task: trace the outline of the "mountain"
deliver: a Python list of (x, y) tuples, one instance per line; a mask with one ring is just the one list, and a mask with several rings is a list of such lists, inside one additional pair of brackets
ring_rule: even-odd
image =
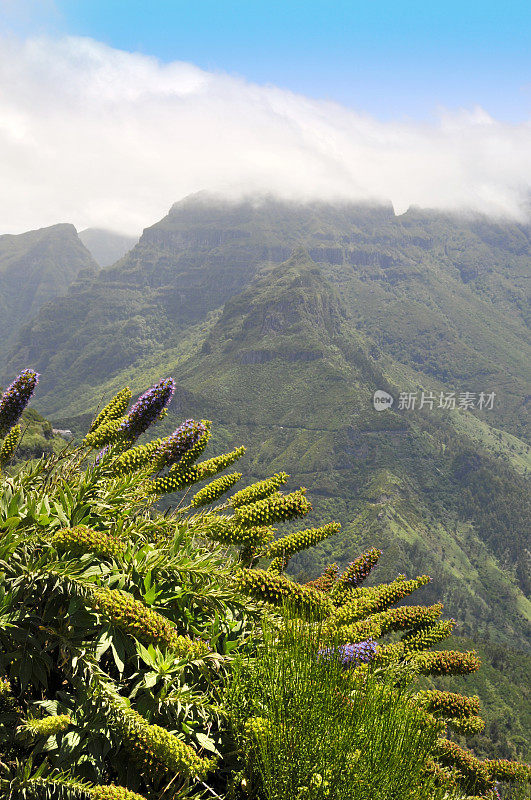
[(138, 242), (138, 237), (129, 236), (105, 229), (97, 228), (88, 228), (78, 233), (80, 239), (91, 254), (100, 267), (106, 267), (111, 265), (125, 255)]
[[(102, 399), (127, 384), (138, 392), (162, 376), (172, 375), (179, 385), (162, 430), (168, 432), (187, 416), (212, 418), (217, 446), (249, 445), (241, 468), (253, 479), (283, 469), (291, 473), (290, 486), (307, 485), (315, 507), (309, 524), (336, 518), (343, 524), (341, 534), (293, 560), (291, 570), (302, 579), (314, 576), (332, 560), (345, 564), (371, 545), (384, 550), (375, 578), (379, 583), (400, 573), (433, 575), (419, 603), (444, 598), (447, 614), (460, 620), (459, 634), (485, 642), (487, 657), (499, 641), (509, 654), (507, 664), (521, 664), (516, 648), (526, 649), (530, 617), (528, 544), (530, 448), (525, 441), (531, 365), (525, 284), (529, 272), (531, 228), (527, 225), (413, 209), (397, 217), (390, 206), (291, 204), (266, 199), (230, 203), (199, 195), (176, 204), (164, 219), (144, 231), (137, 245), (119, 261), (95, 274), (82, 273), (64, 295), (47, 304), (22, 329), (8, 359), (7, 377), (26, 365), (42, 372), (38, 402), (57, 425), (82, 432)], [(520, 710), (504, 673), (498, 691), (478, 685), (490, 704), (492, 725), (503, 708), (502, 752), (514, 752), (523, 738)], [(471, 393), (473, 408), (438, 408), (439, 393)], [(395, 398), (391, 409), (375, 411), (374, 391), (383, 390)], [(494, 407), (477, 408), (481, 392), (492, 397)], [(416, 394), (416, 407), (399, 400)], [(511, 714), (520, 721), (511, 730)]]
[[(524, 279), (529, 267), (529, 226), (413, 210), (397, 218), (390, 207), (283, 203), (269, 199), (228, 204), (200, 195), (176, 204), (164, 220), (145, 230), (138, 244), (119, 262), (95, 275), (82, 275), (64, 296), (46, 305), (22, 331), (10, 358), (10, 374), (23, 365), (33, 366), (42, 373), (39, 401), (44, 411), (66, 427), (80, 425), (104, 395), (127, 383), (139, 391), (162, 374), (172, 374), (179, 385), (168, 427), (184, 415), (207, 416), (216, 422), (219, 441), (228, 445), (240, 439), (251, 447), (247, 470), (254, 477), (283, 467), (316, 498), (315, 518), (336, 517), (344, 524), (341, 537), (322, 546), (311, 562), (296, 560), (292, 568), (309, 577), (333, 558), (344, 563), (370, 543), (385, 550), (379, 577), (418, 570), (434, 573), (434, 583), (426, 592), (445, 597), (449, 612), (463, 620), (464, 631), (524, 643), (530, 607), (524, 596), (529, 575), (526, 546), (526, 473), (530, 463), (529, 446), (522, 440), (529, 383), (529, 334), (525, 320)], [(440, 392), (495, 393), (495, 408), (437, 409)], [(418, 404), (422, 390), (433, 393), (434, 407), (399, 408), (399, 393), (417, 393)], [(372, 396), (377, 388), (394, 395), (394, 407), (381, 413), (373, 409)]]
[[(296, 246), (304, 245), (312, 259), (326, 268), (344, 296), (354, 327), (370, 339), (374, 359), (385, 358), (410, 379), (422, 379), (435, 390), (448, 385), (460, 391), (495, 391), (500, 400), (496, 410), (497, 425), (516, 435), (525, 430), (529, 334), (524, 318), (526, 312), (525, 281), (529, 271), (529, 226), (495, 223), (482, 218), (461, 218), (414, 210), (397, 218), (390, 207), (331, 206), (326, 204), (290, 205), (268, 200), (260, 202), (216, 203), (200, 195), (176, 204), (164, 220), (145, 230), (138, 244), (126, 257), (94, 278), (77, 282), (66, 299), (48, 307), (20, 338), (11, 363), (23, 358), (47, 368), (47, 408), (56, 412), (72, 394), (64, 391), (65, 365), (87, 376), (89, 387), (117, 373), (120, 369), (181, 345), (183, 331), (200, 322), (246, 286), (263, 264), (284, 262)], [(491, 425), (493, 414), (477, 414)]]
[(93, 274), (98, 267), (80, 240), (73, 225), (67, 224), (59, 224), (17, 235), (0, 235), (0, 357), (2, 357), (12, 343), (20, 326), (37, 314), (42, 305), (56, 297), (66, 294), (70, 285), (83, 269)]

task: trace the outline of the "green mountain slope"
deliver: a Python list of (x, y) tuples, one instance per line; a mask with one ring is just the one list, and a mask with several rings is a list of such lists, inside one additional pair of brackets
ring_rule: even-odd
[(116, 388), (133, 376), (138, 389), (162, 371), (173, 374), (180, 384), (168, 427), (187, 414), (215, 418), (224, 445), (233, 445), (237, 437), (252, 446), (253, 460), (246, 469), (255, 477), (282, 464), (292, 473), (294, 483), (304, 482), (316, 497), (316, 517), (336, 516), (343, 524), (341, 536), (317, 549), (310, 562), (293, 564), (309, 577), (333, 559), (344, 563), (373, 543), (385, 550), (380, 569), (391, 579), (399, 572), (428, 571), (434, 575), (433, 596), (443, 596), (450, 612), (461, 619), (467, 632), (479, 631), (509, 641), (523, 641), (530, 609), (523, 594), (528, 576), (526, 556), (526, 483), (511, 465), (511, 450), (501, 440), (495, 458), (452, 422), (465, 416), (470, 427), (481, 424), (470, 412), (390, 411), (377, 413), (370, 402), (376, 386), (397, 393), (383, 363), (370, 357), (371, 345), (364, 334), (359, 334), (344, 301), (345, 296), (303, 250), (280, 266), (265, 268), (243, 291), (226, 302), (222, 313), (199, 329), (188, 329), (189, 339), (180, 352), (169, 351), (133, 370), (129, 367), (115, 379), (79, 396), (69, 411), (82, 412), (97, 404), (98, 394)]
[[(489, 627), (508, 640), (524, 636), (530, 608), (521, 592), (527, 582), (525, 513), (519, 504), (526, 499), (526, 484), (507, 463), (499, 464), (440, 415), (372, 410), (371, 398), (375, 387), (393, 388), (384, 371), (370, 358), (364, 339), (357, 335), (337, 290), (303, 253), (279, 267), (267, 270), (227, 305), (197, 354), (178, 366), (179, 385), (191, 395), (185, 410), (195, 407), (217, 420), (231, 440), (236, 434), (251, 445), (254, 458), (248, 470), (259, 476), (268, 464), (273, 471), (282, 463), (296, 481), (310, 487), (319, 517), (334, 515), (343, 523), (342, 536), (321, 546), (320, 568), (333, 559), (345, 563), (363, 548), (376, 544), (384, 550), (379, 579), (420, 569), (434, 573), (433, 595), (444, 595), (450, 611), (475, 629)], [(295, 565), (314, 576), (317, 565), (315, 554), (309, 564)], [(481, 493), (486, 488), (493, 499), (489, 517)], [(518, 493), (518, 502), (510, 502), (510, 492)]]
[(66, 293), (70, 285), (81, 270), (95, 271), (97, 265), (78, 237), (74, 226), (69, 224), (60, 224), (18, 235), (0, 235), (0, 356), (4, 355), (16, 336), (20, 327), (38, 313), (39, 309), (50, 300)]
[[(87, 386), (95, 385), (126, 367), (180, 345), (183, 333), (247, 286), (262, 265), (284, 262), (296, 246), (304, 245), (312, 259), (327, 268), (330, 278), (340, 293), (358, 331), (370, 339), (373, 359), (387, 356), (393, 364), (423, 379), (427, 388), (444, 386), (460, 391), (497, 392), (496, 427), (518, 436), (525, 430), (529, 376), (529, 332), (525, 324), (525, 279), (529, 274), (529, 227), (415, 211), (395, 218), (391, 208), (312, 204), (301, 206), (273, 202), (217, 203), (196, 195), (174, 206), (166, 218), (145, 231), (136, 247), (120, 261), (91, 280), (78, 281), (66, 298), (48, 306), (22, 334), (10, 363), (13, 368), (23, 362), (39, 364), (44, 373), (45, 407), (55, 412), (79, 387), (65, 376), (68, 370), (87, 377)], [(493, 416), (482, 414), (491, 425)]]

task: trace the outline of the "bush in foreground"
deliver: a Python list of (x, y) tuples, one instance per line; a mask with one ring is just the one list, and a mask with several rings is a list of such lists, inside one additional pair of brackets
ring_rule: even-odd
[[(167, 378), (145, 393), (128, 409), (132, 393), (124, 389), (97, 415), (82, 445), (3, 474), (0, 507), (0, 789), (7, 798), (113, 798), (129, 800), (241, 794), (270, 800), (294, 790), (314, 799), (328, 796), (365, 798), (370, 787), (382, 797), (426, 797), (430, 785), (434, 797), (493, 796), (496, 781), (525, 781), (528, 769), (512, 762), (480, 762), (443, 735), (446, 724), (461, 732), (481, 729), (476, 700), (437, 692), (413, 694), (410, 687), (417, 674), (467, 674), (480, 666), (475, 654), (431, 650), (450, 634), (454, 622), (441, 620), (442, 606), (395, 606), (428, 581), (426, 575), (365, 589), (362, 584), (381, 556), (375, 549), (361, 556), (340, 575), (334, 564), (317, 580), (301, 587), (283, 573), (292, 555), (334, 534), (340, 527), (335, 523), (278, 536), (273, 526), (305, 515), (312, 509), (304, 488), (282, 492), (288, 476), (281, 472), (222, 499), (241, 478), (241, 473), (221, 474), (243, 455), (244, 448), (201, 460), (210, 437), (211, 422), (187, 420), (169, 436), (138, 444), (139, 437), (165, 413), (175, 387)], [(26, 370), (0, 399), (4, 470), (13, 453), (17, 422), (37, 382)], [(162, 493), (183, 492), (176, 511), (161, 515), (154, 505)], [(340, 783), (335, 761), (344, 754), (357, 788)], [(300, 721), (321, 732), (318, 751), (301, 735)], [(334, 716), (336, 749), (324, 729)], [(235, 702), (239, 686), (246, 686), (247, 705)], [(264, 703), (274, 683), (278, 688), (274, 703)], [(290, 758), (299, 766), (290, 778)], [(387, 766), (382, 754), (391, 749)], [(190, 488), (202, 484), (190, 498)]]
[(228, 704), (240, 751), (250, 756), (243, 766), (244, 784), (249, 796), (264, 796), (271, 800), (308, 800), (324, 797), (340, 800), (371, 800), (375, 798), (399, 800), (442, 800), (447, 793), (426, 770), (426, 763), (435, 747), (441, 726), (412, 702), (409, 692), (396, 688), (391, 675), (359, 674), (348, 666), (370, 660), (371, 647), (350, 651), (321, 646), (323, 630), (320, 622), (310, 626), (287, 615), (280, 627), (265, 623), (263, 642), (255, 659), (240, 663), (234, 671), (228, 694)]

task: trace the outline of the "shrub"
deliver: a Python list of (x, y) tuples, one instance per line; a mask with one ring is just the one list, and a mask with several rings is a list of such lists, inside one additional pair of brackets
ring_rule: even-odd
[(324, 658), (321, 647), (322, 627), (286, 617), (281, 628), (265, 624), (262, 644), (255, 659), (242, 659), (234, 671), (228, 694), (228, 703), (236, 738), (242, 751), (252, 756), (243, 766), (251, 796), (268, 800), (290, 800), (306, 798), (330, 798), (334, 800), (430, 800), (444, 797), (444, 792), (425, 771), (424, 765), (437, 741), (437, 725), (412, 704), (406, 691), (394, 690), (391, 682), (379, 680), (369, 671), (361, 682), (353, 670), (345, 669), (344, 652), (330, 647)]
[[(167, 378), (142, 395), (128, 411), (131, 392), (123, 389), (95, 418), (83, 443), (17, 468), (0, 480), (0, 793), (9, 798), (98, 798), (102, 800), (165, 800), (201, 795), (205, 788), (228, 797), (250, 780), (264, 798), (299, 797), (435, 797), (458, 788), (488, 797), (497, 781), (526, 780), (526, 767), (509, 762), (481, 762), (441, 735), (447, 722), (461, 732), (480, 729), (475, 700), (424, 693), (413, 699), (409, 689), (417, 674), (467, 674), (480, 666), (476, 654), (431, 650), (450, 634), (453, 620), (439, 620), (443, 606), (394, 606), (427, 582), (427, 575), (369, 588), (362, 585), (381, 555), (375, 548), (360, 556), (342, 574), (334, 564), (317, 580), (301, 586), (283, 573), (290, 555), (334, 535), (340, 527), (336, 522), (279, 536), (272, 526), (304, 516), (312, 509), (303, 489), (282, 493), (288, 475), (280, 472), (224, 498), (241, 474), (219, 475), (243, 455), (244, 447), (199, 462), (210, 438), (211, 422), (187, 420), (168, 437), (137, 445), (137, 438), (164, 415), (175, 385)], [(25, 370), (0, 398), (0, 421), (5, 438), (0, 450), (5, 464), (18, 439), (17, 422), (35, 387), (38, 375)], [(219, 474), (171, 514), (158, 513), (155, 503), (162, 494), (207, 481)], [(288, 756), (296, 765), (291, 777)], [(234, 657), (238, 668), (230, 680)], [(233, 770), (244, 772), (238, 783)]]

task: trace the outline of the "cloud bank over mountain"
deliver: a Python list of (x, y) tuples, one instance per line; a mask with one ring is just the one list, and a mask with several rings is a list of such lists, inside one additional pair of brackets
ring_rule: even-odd
[(470, 209), (498, 216), (524, 219), (531, 186), (531, 121), (518, 125), (502, 124), (480, 109), (440, 112), (433, 126), (405, 120), (388, 123), (325, 100), (310, 99), (276, 87), (252, 84), (237, 76), (207, 72), (185, 62), (163, 64), (148, 56), (115, 50), (90, 38), (0, 40), (0, 159), (2, 182), (0, 213), (2, 232), (14, 232), (70, 220), (78, 227), (109, 227), (133, 234), (161, 217), (175, 200), (202, 189), (234, 197), (254, 193), (272, 193), (291, 200), (391, 200), (398, 214), (412, 205), (442, 209)]

